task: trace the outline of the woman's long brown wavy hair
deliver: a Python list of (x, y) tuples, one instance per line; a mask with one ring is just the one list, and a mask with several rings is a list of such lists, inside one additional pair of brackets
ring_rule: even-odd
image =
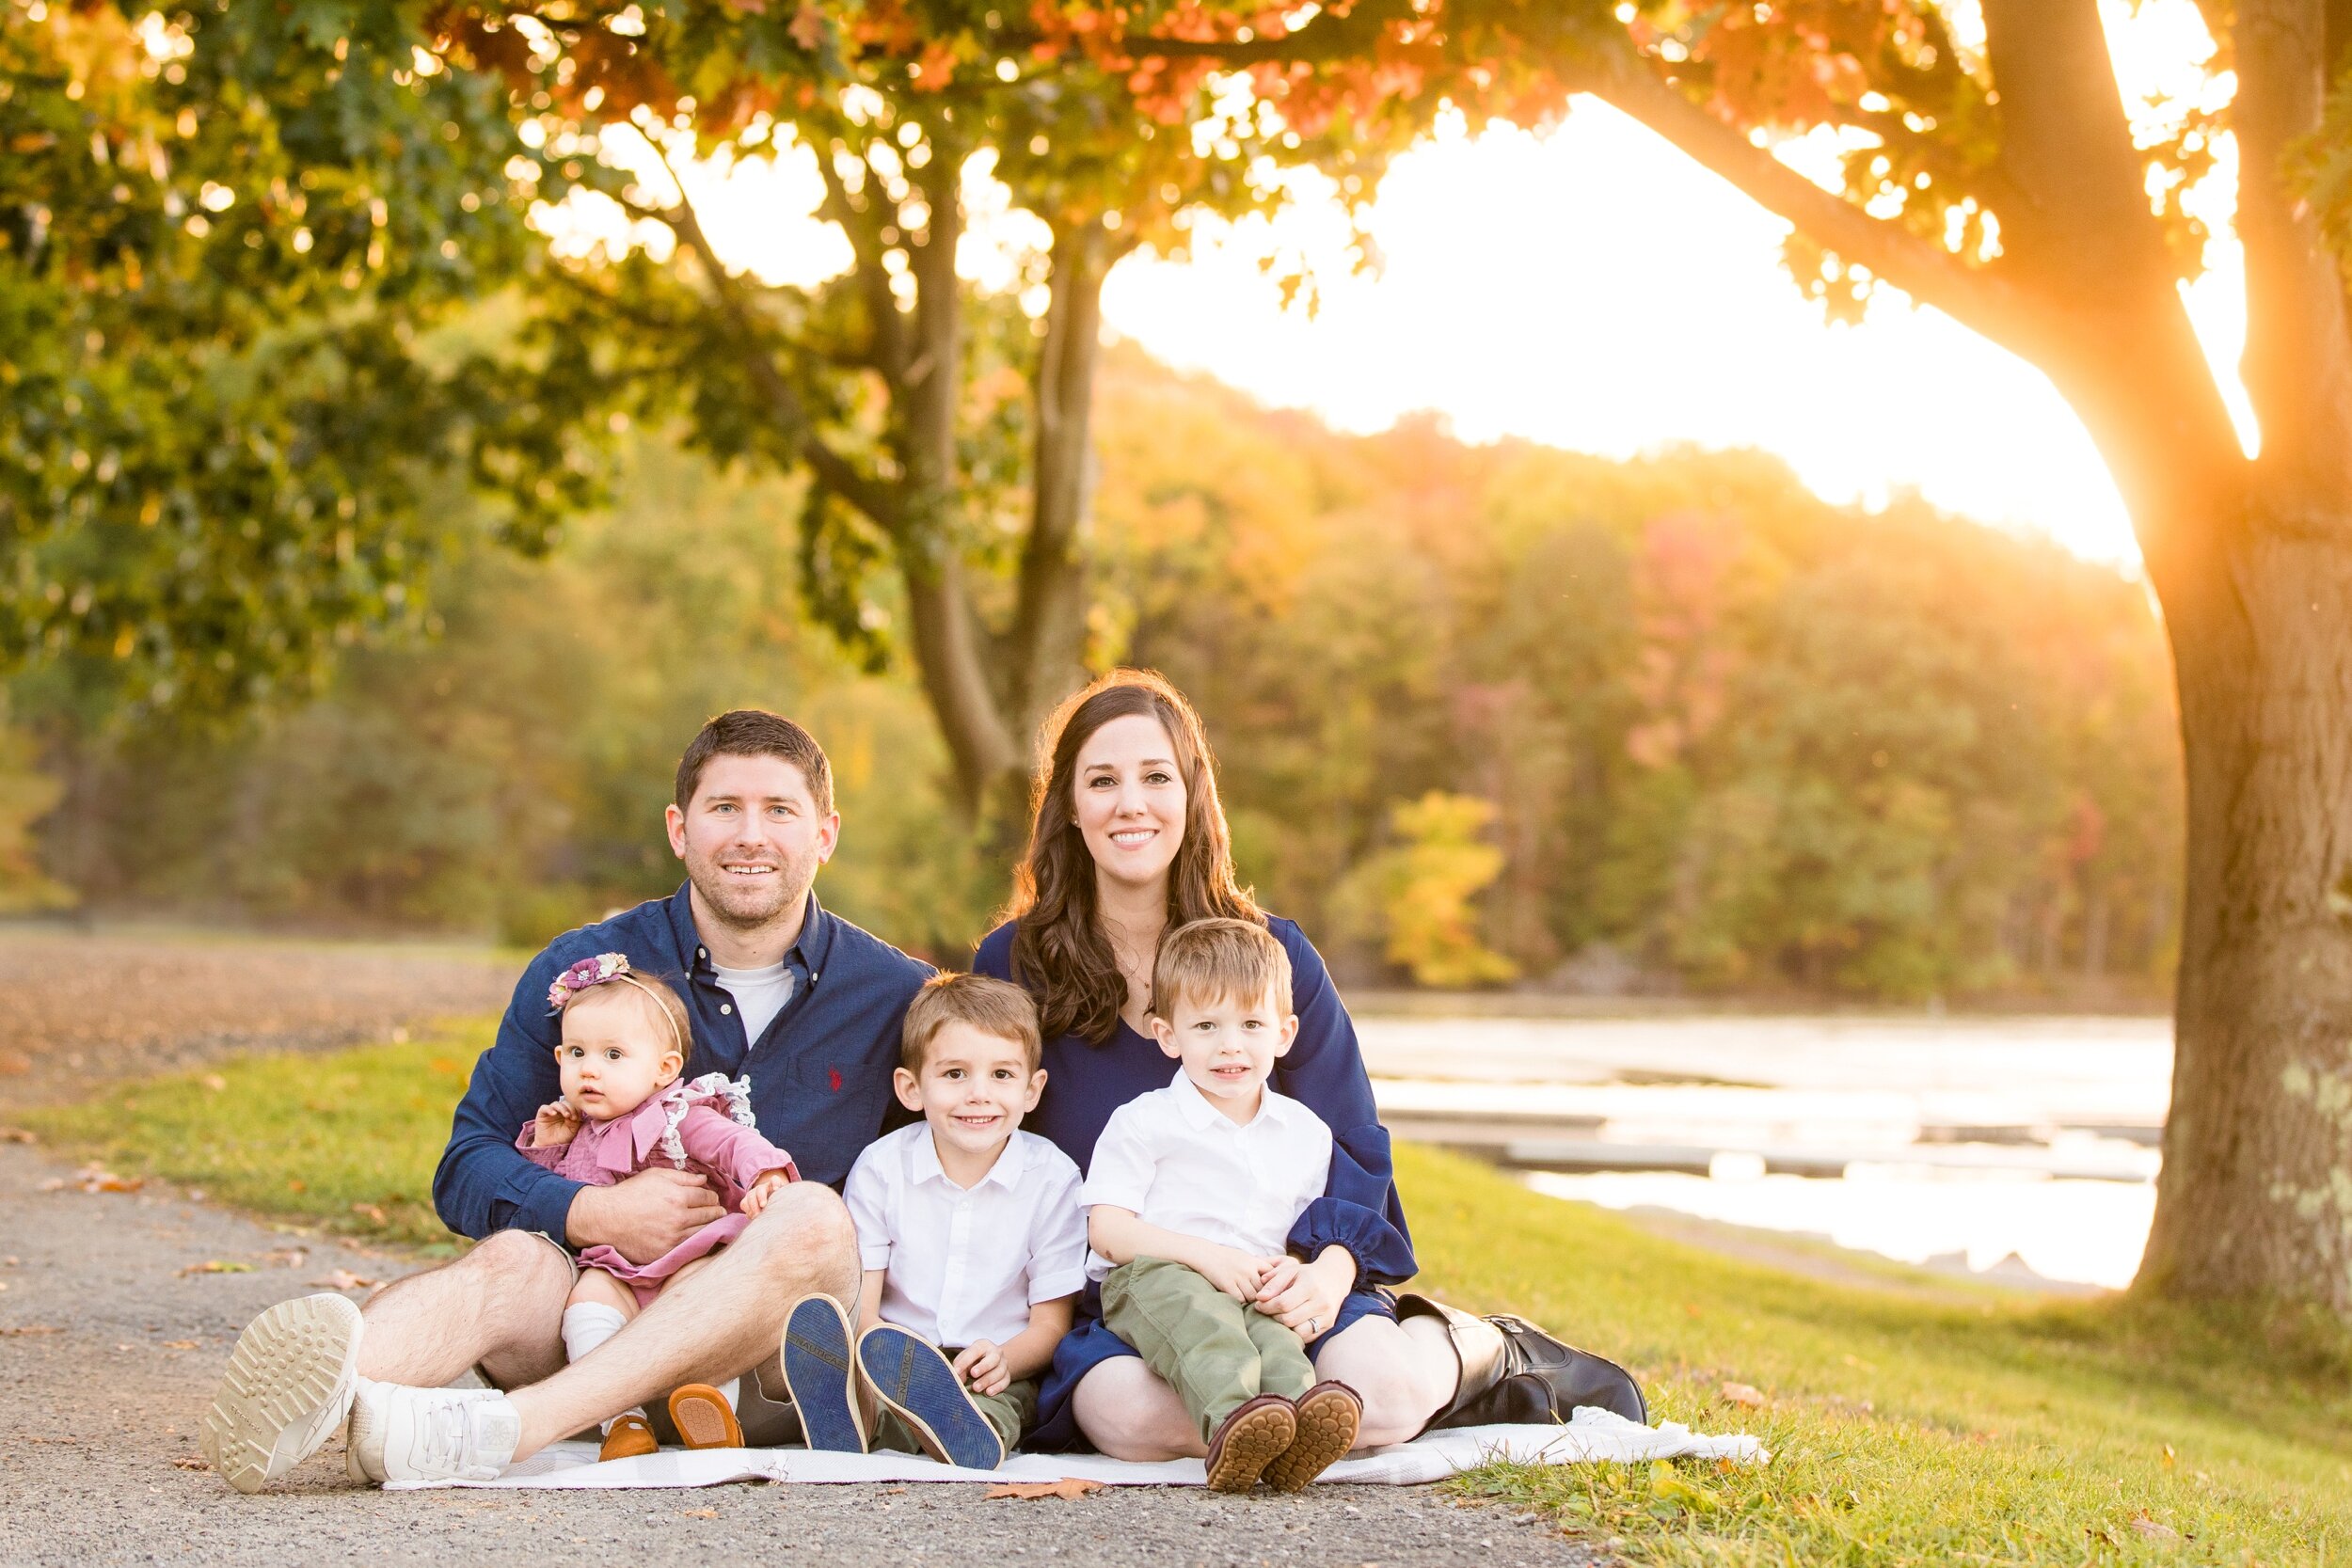
[(1043, 1035), (1048, 1040), (1072, 1032), (1099, 1046), (1113, 1036), (1127, 985), (1096, 916), (1096, 867), (1074, 818), (1075, 763), (1087, 741), (1106, 723), (1127, 716), (1157, 719), (1170, 737), (1174, 762), (1187, 790), (1184, 835), (1168, 875), (1168, 928), (1215, 915), (1263, 923), (1263, 913), (1235, 879), (1229, 830), (1217, 793), (1214, 759), (1199, 714), (1182, 693), (1156, 672), (1122, 668), (1105, 674), (1066, 701), (1051, 719), (1032, 795), (1033, 836), (1007, 912), (1018, 922), (1012, 946), (1014, 975), (1038, 998)]

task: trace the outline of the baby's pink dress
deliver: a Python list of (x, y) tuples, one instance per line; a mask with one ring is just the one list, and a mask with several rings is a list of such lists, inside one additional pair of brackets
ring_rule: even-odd
[(748, 1104), (749, 1082), (716, 1073), (670, 1085), (627, 1115), (601, 1122), (584, 1120), (569, 1143), (545, 1148), (532, 1147), (533, 1126), (525, 1125), (516, 1146), (528, 1159), (569, 1180), (596, 1186), (609, 1186), (657, 1164), (703, 1174), (728, 1212), (700, 1228), (659, 1259), (639, 1265), (607, 1244), (591, 1245), (578, 1255), (581, 1265), (601, 1269), (630, 1287), (642, 1307), (652, 1300), (668, 1275), (740, 1234), (750, 1222), (739, 1210), (746, 1190), (767, 1172), (782, 1170), (789, 1181), (801, 1179), (789, 1156), (758, 1134)]

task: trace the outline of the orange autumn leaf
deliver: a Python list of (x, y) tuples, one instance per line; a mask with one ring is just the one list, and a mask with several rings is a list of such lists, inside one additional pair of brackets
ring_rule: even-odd
[(1009, 1482), (991, 1486), (985, 1495), (987, 1499), (1007, 1499), (1032, 1500), (1051, 1497), (1055, 1498), (1076, 1499), (1103, 1489), (1104, 1483), (1089, 1480), (1066, 1477), (1051, 1482)]

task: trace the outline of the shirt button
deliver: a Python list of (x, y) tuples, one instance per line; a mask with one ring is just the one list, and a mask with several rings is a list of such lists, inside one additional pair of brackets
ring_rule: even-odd
[(707, 958), (707, 954), (706, 948), (697, 947), (697, 958)]
[(723, 1004), (721, 1008), (722, 1014), (732, 1014), (732, 1009), (731, 1004)]

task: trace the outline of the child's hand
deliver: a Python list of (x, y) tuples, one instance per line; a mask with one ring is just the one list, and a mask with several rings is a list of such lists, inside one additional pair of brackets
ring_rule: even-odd
[(779, 1170), (765, 1173), (747, 1189), (741, 1206), (741, 1212), (747, 1216), (755, 1217), (775, 1194), (790, 1183), (786, 1172)]
[(556, 1147), (567, 1144), (574, 1138), (580, 1127), (580, 1119), (577, 1111), (564, 1101), (559, 1100), (542, 1106), (535, 1115), (532, 1126), (532, 1141), (535, 1148)]
[(977, 1338), (954, 1358), (953, 1369), (976, 1392), (986, 1395), (1001, 1394), (1009, 1385), (1010, 1378), (1000, 1348), (989, 1340)]
[(1198, 1259), (1186, 1260), (1219, 1291), (1246, 1305), (1253, 1300), (1271, 1261), (1229, 1246), (1209, 1245)]

